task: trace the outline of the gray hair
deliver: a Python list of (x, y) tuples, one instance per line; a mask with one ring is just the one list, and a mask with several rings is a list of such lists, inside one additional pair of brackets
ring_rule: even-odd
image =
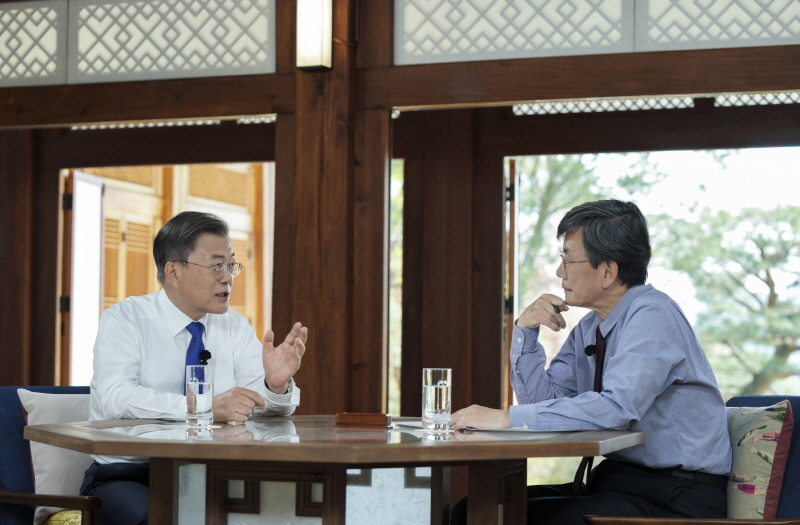
[(227, 237), (229, 233), (229, 228), (226, 222), (218, 216), (210, 213), (191, 211), (186, 211), (175, 216), (166, 223), (159, 231), (154, 240), (153, 247), (153, 255), (157, 269), (157, 278), (159, 283), (163, 283), (165, 276), (165, 266), (167, 262), (179, 262), (186, 266), (185, 261), (195, 248), (197, 240), (202, 234), (210, 234)]
[(585, 251), (593, 268), (597, 268), (600, 263), (610, 261), (616, 262), (618, 266), (618, 275), (622, 283), (627, 286), (633, 286), (644, 284), (647, 278), (647, 269), (651, 256), (651, 249), (646, 219), (639, 208), (633, 203), (612, 199), (584, 203), (573, 208), (567, 213), (558, 225), (557, 236), (561, 239), (578, 228), (582, 228), (582, 238)]

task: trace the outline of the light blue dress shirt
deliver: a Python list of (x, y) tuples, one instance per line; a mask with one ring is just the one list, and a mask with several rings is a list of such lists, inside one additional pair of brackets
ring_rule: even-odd
[[(524, 329), (514, 326), (511, 353), (512, 370), (511, 379), (519, 404), (510, 408), (511, 426), (543, 430), (614, 429), (642, 430), (646, 433), (646, 443), (608, 455), (611, 459), (630, 462), (654, 468), (678, 468), (715, 474), (728, 474), (732, 465), (724, 402), (708, 360), (688, 321), (678, 305), (668, 296), (649, 285), (630, 287), (603, 322), (593, 311), (587, 314), (571, 332), (562, 348), (545, 371), (546, 354), (538, 340), (539, 329)], [(606, 342), (602, 392), (593, 392), (595, 357), (585, 355), (584, 348), (595, 343), (595, 332), (598, 323)]]

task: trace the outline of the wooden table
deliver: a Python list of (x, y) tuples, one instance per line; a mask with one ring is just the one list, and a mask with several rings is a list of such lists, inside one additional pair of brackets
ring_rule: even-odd
[[(643, 443), (645, 434), (634, 431), (582, 431), (563, 433), (492, 432), (428, 434), (417, 431), (343, 429), (334, 427), (334, 416), (294, 416), (279, 418), (253, 418), (256, 438), (272, 439), (284, 429), (293, 428), (291, 442), (258, 441), (242, 426), (223, 425), (214, 431), (212, 440), (187, 439), (185, 424), (148, 420), (119, 420), (28, 426), (24, 434), (27, 439), (87, 453), (105, 455), (130, 455), (150, 457), (150, 524), (165, 525), (177, 522), (177, 467), (183, 460), (207, 464), (206, 524), (213, 525), (226, 523), (225, 501), (228, 480), (315, 482), (323, 484), (323, 525), (345, 525), (346, 469), (427, 466), (440, 467), (466, 465), (469, 473), (469, 524), (497, 524), (498, 505), (504, 502), (504, 523), (526, 523), (526, 459), (530, 457), (598, 456)], [(432, 516), (432, 523), (446, 517), (448, 503), (446, 493), (439, 502), (439, 518)], [(148, 428), (161, 430), (137, 435)]]

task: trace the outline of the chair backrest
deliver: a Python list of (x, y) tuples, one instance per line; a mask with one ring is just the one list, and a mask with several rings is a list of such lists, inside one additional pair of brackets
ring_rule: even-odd
[[(25, 420), (17, 389), (22, 388), (33, 392), (53, 394), (89, 394), (89, 387), (48, 386), (32, 387), (0, 387), (0, 452), (0, 489), (17, 492), (34, 493), (34, 485), (29, 441), (23, 438)], [(34, 507), (21, 505), (0, 504), (0, 524), (33, 524)]]
[[(800, 466), (800, 427), (795, 425), (790, 443), (789, 454), (786, 462), (780, 500), (776, 518), (787, 518), (800, 517)], [(794, 418), (796, 422), (800, 419), (800, 396), (739, 396), (729, 399), (726, 406), (733, 407), (759, 407), (772, 405), (786, 399), (790, 401)]]

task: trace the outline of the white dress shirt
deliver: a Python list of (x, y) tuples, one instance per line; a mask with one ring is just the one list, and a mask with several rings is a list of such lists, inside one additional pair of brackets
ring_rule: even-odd
[[(130, 297), (112, 306), (102, 315), (94, 348), (93, 375), (90, 387), (90, 420), (129, 418), (186, 420), (186, 401), (184, 393), (185, 359), (191, 336), (186, 327), (193, 320), (180, 311), (162, 290), (145, 296)], [(236, 386), (254, 390), (265, 399), (268, 408), (255, 410), (257, 415), (290, 415), (299, 403), (300, 392), (291, 379), (287, 394), (275, 394), (266, 387), (262, 358), (262, 344), (245, 318), (230, 308), (225, 314), (207, 314), (198, 320), (205, 326), (203, 338), (204, 346), (212, 355), (208, 363), (214, 366), (214, 394), (218, 395)], [(92, 455), (96, 462), (103, 463), (126, 461), (146, 461), (146, 458), (119, 457)]]

